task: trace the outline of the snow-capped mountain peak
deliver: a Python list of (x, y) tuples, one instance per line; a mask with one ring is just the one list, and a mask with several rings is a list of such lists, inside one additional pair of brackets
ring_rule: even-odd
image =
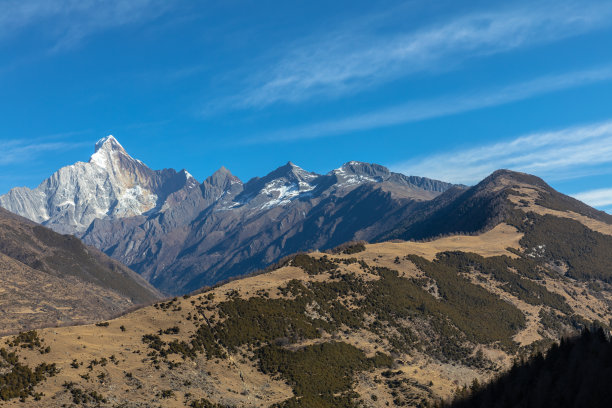
[(300, 167), (301, 166), (296, 165), (290, 161), (289, 161), (286, 166), (287, 166), (291, 169), (291, 173), (293, 174), (302, 181), (307, 181), (312, 180), (318, 177), (319, 177), (319, 175), (315, 173), (309, 172)]
[(95, 145), (95, 153), (102, 149), (109, 150), (121, 150), (125, 152), (125, 150), (121, 144), (117, 140), (113, 135), (108, 135), (98, 140)]
[(296, 198), (315, 189), (316, 186), (315, 181), (320, 175), (305, 170), (291, 162), (289, 162), (278, 168), (261, 178), (253, 178), (246, 184), (243, 192), (236, 197), (235, 202), (242, 204), (251, 203), (255, 209), (268, 209), (275, 206), (284, 205)]
[(328, 174), (337, 177), (340, 187), (356, 185), (366, 182), (375, 183), (379, 183), (389, 176), (390, 173), (388, 169), (383, 166), (355, 161), (351, 161), (344, 164), (339, 168), (333, 170)]
[(194, 176), (189, 173), (186, 169), (183, 169), (177, 173), (178, 178), (179, 177), (181, 185), (189, 189), (199, 186), (199, 182), (196, 180)]
[(42, 223), (62, 233), (79, 233), (85, 231), (94, 219), (129, 217), (142, 214), (162, 204), (169, 191), (198, 186), (197, 181), (185, 171), (182, 181), (176, 179), (177, 172), (173, 170), (153, 171), (140, 161), (131, 157), (113, 135), (109, 135), (99, 140), (95, 145), (95, 151), (88, 162), (78, 162), (60, 169), (34, 189), (24, 188), (16, 188), (0, 198), (0, 205), (9, 210), (37, 222)]
[(128, 167), (135, 166), (146, 167), (142, 162), (131, 157), (113, 135), (109, 135), (99, 140), (95, 145), (95, 152), (90, 158), (89, 163), (94, 164), (104, 169), (110, 170), (114, 167), (113, 171), (116, 172), (118, 167)]
[(257, 180), (258, 184), (267, 184), (272, 181), (281, 180), (281, 181), (291, 183), (308, 182), (320, 176), (316, 173), (308, 172), (290, 161), (283, 165), (262, 178), (253, 180)]

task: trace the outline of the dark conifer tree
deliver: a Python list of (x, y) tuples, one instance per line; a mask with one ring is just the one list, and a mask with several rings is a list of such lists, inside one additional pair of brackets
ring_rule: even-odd
[(538, 408), (557, 407), (555, 408), (574, 407), (596, 408), (612, 406), (612, 342), (601, 328), (594, 330), (584, 330), (578, 338), (562, 340), (559, 345), (553, 345), (545, 356), (539, 353), (527, 361), (513, 366), (508, 372), (485, 386), (474, 383), (466, 392), (459, 392), (452, 403), (444, 406), (455, 408), (516, 408), (521, 407)]

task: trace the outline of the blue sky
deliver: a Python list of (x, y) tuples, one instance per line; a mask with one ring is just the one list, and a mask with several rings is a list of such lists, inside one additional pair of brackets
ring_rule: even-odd
[(326, 172), (350, 160), (380, 163), (401, 172), (471, 185), (499, 167), (534, 173), (564, 193), (574, 195), (599, 208), (612, 211), (612, 1), (556, 1), (547, 2), (437, 1), (282, 1), (36, 0), (0, 0), (0, 194), (17, 185), (35, 186), (61, 166), (89, 159), (97, 139), (112, 133), (131, 154), (154, 168), (185, 168), (201, 181), (222, 165), (244, 180), (265, 174), (290, 160), (310, 171)]

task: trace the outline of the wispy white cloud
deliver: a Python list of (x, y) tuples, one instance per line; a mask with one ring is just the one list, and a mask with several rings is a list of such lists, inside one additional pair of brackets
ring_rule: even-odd
[(408, 174), (417, 174), (458, 183), (473, 184), (497, 169), (504, 168), (531, 173), (553, 179), (563, 173), (563, 178), (570, 178), (573, 170), (583, 171), (588, 168), (595, 169), (595, 167), (612, 163), (612, 120), (604, 122), (568, 128), (549, 132), (537, 133), (519, 137), (515, 139), (464, 150), (446, 152), (389, 166), (397, 171)]
[(583, 192), (579, 193), (573, 195), (575, 198), (588, 204), (595, 207), (605, 207), (612, 206), (612, 188), (605, 188), (603, 189), (597, 189)]
[(0, 4), (0, 39), (4, 39), (17, 34), (24, 29), (43, 24), (46, 28), (46, 32), (52, 43), (51, 51), (61, 51), (72, 47), (78, 44), (85, 38), (98, 32), (132, 23), (151, 19), (158, 16), (168, 9), (170, 3), (159, 0), (44, 0), (3, 0)]
[(80, 148), (91, 144), (89, 143), (54, 141), (45, 141), (49, 138), (41, 138), (39, 139), (17, 139), (0, 141), (0, 166), (12, 165), (18, 163), (30, 162), (45, 154), (53, 152), (60, 152), (72, 149)]
[(597, 29), (612, 24), (612, 2), (562, 1), (561, 2), (531, 3), (527, 6), (499, 11), (478, 13), (460, 17), (442, 24), (407, 32), (390, 34), (382, 27), (376, 27), (370, 32), (356, 32), (350, 28), (326, 34), (323, 38), (311, 38), (306, 45), (292, 45), (288, 51), (274, 63), (249, 76), (246, 91), (233, 98), (230, 103), (238, 107), (262, 107), (278, 102), (297, 102), (316, 96), (332, 96), (356, 91), (383, 82), (410, 75), (418, 72), (443, 69), (474, 57), (499, 53), (519, 48), (555, 41)]
[(253, 136), (238, 142), (242, 144), (256, 144), (319, 138), (403, 124), (462, 113), (479, 109), (501, 105), (556, 91), (612, 80), (612, 66), (607, 66), (594, 69), (547, 76), (524, 82), (464, 95), (450, 95), (435, 99), (415, 101), (397, 106), (368, 113), (281, 130)]

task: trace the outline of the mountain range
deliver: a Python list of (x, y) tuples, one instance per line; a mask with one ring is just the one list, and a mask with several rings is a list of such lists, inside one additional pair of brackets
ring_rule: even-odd
[(261, 178), (256, 177), (244, 183), (223, 167), (200, 184), (185, 170), (152, 170), (140, 161), (131, 157), (112, 135), (97, 141), (94, 153), (87, 163), (81, 162), (60, 169), (34, 189), (15, 188), (0, 198), (0, 206), (61, 233), (72, 234), (133, 269), (164, 293), (181, 294), (262, 268), (293, 252), (330, 248), (351, 240), (369, 241), (385, 235), (397, 226), (397, 220), (422, 210), (423, 205), (450, 189), (458, 193), (466, 188), (426, 178), (393, 173), (381, 165), (350, 162), (326, 174), (308, 172), (290, 162)]
[[(575, 378), (545, 364), (541, 356), (534, 359), (535, 371), (549, 371), (535, 379), (529, 369), (517, 379), (513, 363), (548, 348), (566, 334), (596, 325), (610, 334), (612, 310), (612, 218), (552, 189), (541, 178), (500, 169), (473, 187), (454, 186), (432, 198), (372, 216), (382, 218), (395, 214), (395, 220), (376, 243), (346, 243), (332, 250), (293, 254), (263, 272), (150, 305), (108, 321), (79, 326), (45, 329), (3, 338), (6, 349), (0, 356), (0, 397), (11, 406), (20, 406), (19, 397), (32, 406), (149, 406), (209, 408), (250, 406), (287, 408), (338, 407), (432, 406), (471, 386), (477, 398), (478, 384), (494, 378), (520, 388), (503, 389), (493, 384), (491, 396), (504, 395), (505, 400), (522, 399), (513, 390), (531, 390), (521, 377), (538, 383), (537, 390), (559, 389), (550, 385), (550, 377)], [(568, 366), (577, 368), (575, 358), (599, 347), (566, 354)], [(544, 407), (555, 397), (544, 393), (532, 393)], [(579, 373), (593, 377), (586, 366)], [(593, 355), (591, 361), (609, 362)], [(596, 372), (610, 370), (608, 364)]]

